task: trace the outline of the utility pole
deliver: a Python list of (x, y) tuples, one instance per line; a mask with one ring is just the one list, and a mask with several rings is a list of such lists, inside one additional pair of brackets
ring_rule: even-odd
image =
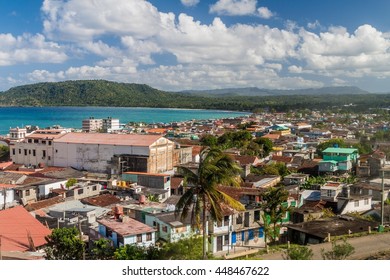
[(381, 232), (384, 230), (384, 178), (385, 170), (383, 169), (381, 169), (382, 173), (381, 188), (381, 222), (378, 231)]

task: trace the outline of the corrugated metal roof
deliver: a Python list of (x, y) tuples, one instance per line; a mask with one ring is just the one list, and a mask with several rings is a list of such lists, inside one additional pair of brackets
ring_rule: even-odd
[(326, 149), (322, 152), (325, 153), (338, 153), (351, 154), (358, 151), (358, 149), (352, 148), (338, 148), (330, 147)]

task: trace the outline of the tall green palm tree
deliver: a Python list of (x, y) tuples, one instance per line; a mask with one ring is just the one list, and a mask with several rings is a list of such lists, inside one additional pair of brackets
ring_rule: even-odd
[(203, 258), (206, 259), (207, 255), (207, 212), (212, 221), (220, 222), (223, 218), (222, 204), (227, 205), (237, 210), (245, 210), (244, 206), (239, 202), (228, 195), (224, 192), (218, 189), (218, 186), (226, 186), (239, 187), (241, 180), (240, 176), (241, 170), (240, 166), (228, 155), (216, 148), (204, 148), (200, 154), (200, 160), (198, 168), (194, 170), (184, 167), (178, 167), (179, 173), (184, 176), (185, 180), (188, 185), (187, 189), (176, 205), (176, 214), (181, 216), (181, 219), (185, 219), (190, 213), (192, 222), (198, 229), (202, 228), (203, 234)]

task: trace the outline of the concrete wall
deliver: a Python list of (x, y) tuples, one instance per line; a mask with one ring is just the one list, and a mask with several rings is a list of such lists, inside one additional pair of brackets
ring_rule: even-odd
[[(8, 207), (14, 204), (15, 202), (15, 196), (14, 189), (6, 189), (5, 194), (6, 195), (5, 199), (6, 207)], [(0, 189), (0, 208), (3, 208), (4, 206), (4, 189)]]
[(61, 188), (61, 185), (64, 186), (66, 185), (67, 180), (62, 180), (64, 181), (53, 182), (55, 183), (43, 184), (38, 186), (39, 191), (38, 192), (38, 197), (41, 198), (46, 198), (50, 194), (51, 190)]
[(53, 165), (54, 160), (53, 155), (53, 141), (51, 140), (35, 139), (39, 143), (34, 143), (35, 140), (29, 139), (33, 141), (32, 143), (24, 142), (16, 142), (10, 144), (10, 154), (11, 160), (17, 164), (32, 165), (36, 166), (40, 163), (44, 163), (47, 167)]

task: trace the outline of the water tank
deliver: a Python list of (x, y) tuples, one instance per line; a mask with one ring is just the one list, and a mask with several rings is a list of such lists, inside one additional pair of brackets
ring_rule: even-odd
[(144, 204), (146, 201), (146, 196), (144, 195), (139, 195), (139, 202), (140, 204)]
[(122, 181), (121, 184), (122, 182), (122, 187), (126, 187), (127, 186), (126, 181)]

